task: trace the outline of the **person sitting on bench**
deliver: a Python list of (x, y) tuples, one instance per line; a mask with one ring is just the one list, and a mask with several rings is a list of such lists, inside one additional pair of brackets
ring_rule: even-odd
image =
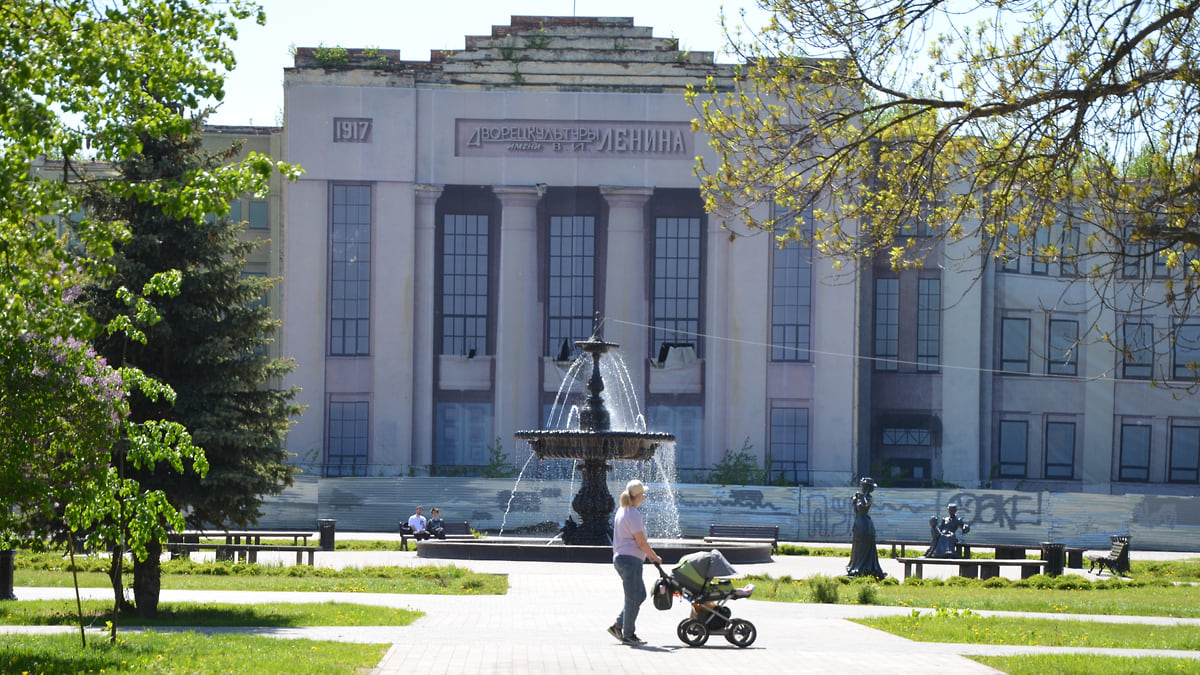
[(432, 537), (443, 540), (446, 538), (444, 521), (440, 517), (439, 510), (436, 506), (431, 509), (430, 517), (426, 524), (426, 530)]
[[(423, 506), (417, 506), (416, 511), (408, 520), (406, 524), (401, 524), (401, 531), (406, 533), (419, 541), (429, 539), (430, 535), (427, 529), (427, 521), (423, 514)], [(404, 531), (407, 527), (407, 532)]]

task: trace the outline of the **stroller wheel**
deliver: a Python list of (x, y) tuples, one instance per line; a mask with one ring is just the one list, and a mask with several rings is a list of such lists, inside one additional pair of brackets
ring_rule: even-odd
[(728, 625), (725, 636), (729, 642), (740, 648), (744, 648), (749, 646), (756, 640), (756, 628), (751, 622), (741, 619), (732, 619)]
[(709, 634), (707, 627), (700, 621), (691, 618), (683, 620), (678, 626), (677, 631), (678, 637), (686, 644), (694, 647), (703, 645), (707, 641)]

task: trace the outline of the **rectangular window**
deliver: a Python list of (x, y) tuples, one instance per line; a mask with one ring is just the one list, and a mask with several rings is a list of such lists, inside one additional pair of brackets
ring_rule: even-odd
[(702, 291), (702, 220), (697, 217), (655, 217), (654, 230), (652, 321), (654, 328), (652, 338), (652, 354), (658, 354), (664, 343), (697, 343), (699, 334)]
[(705, 469), (702, 452), (703, 442), (703, 406), (655, 405), (649, 405), (646, 412), (648, 429), (654, 431), (670, 430), (675, 436), (675, 464), (681, 475), (694, 474)]
[(1027, 473), (1028, 423), (1024, 421), (1002, 420), (999, 425), (999, 476), (1025, 478)]
[(1000, 368), (1005, 374), (1029, 372), (1030, 334), (1030, 319), (1024, 318), (1003, 317), (1001, 323), (1001, 359)]
[(782, 476), (789, 483), (794, 485), (807, 484), (809, 480), (808, 472), (809, 452), (809, 411), (805, 408), (782, 408), (772, 407), (770, 418), (770, 460), (769, 473), (772, 480)]
[(442, 294), (442, 333), (441, 355), (470, 355), (487, 353), (488, 345), (489, 279), (489, 217), (484, 215), (446, 213), (442, 220)]
[(877, 371), (894, 371), (898, 369), (899, 349), (899, 280), (895, 278), (876, 278), (875, 283), (874, 306), (874, 366)]
[(771, 360), (776, 361), (810, 361), (812, 275), (811, 260), (811, 248), (794, 242), (783, 248), (774, 247), (772, 261), (772, 345)]
[(1044, 253), (1045, 249), (1049, 246), (1050, 234), (1050, 229), (1045, 226), (1037, 226), (1033, 233), (1031, 257), (1031, 274), (1038, 275), (1044, 275), (1048, 274), (1049, 264), (1049, 260)]
[(1001, 242), (1006, 248), (1001, 255), (1001, 271), (1017, 273), (1020, 271), (1020, 252), (1021, 242), (1018, 236), (1019, 234), (1018, 227), (1014, 224), (1009, 224), (1005, 234)]
[(232, 221), (239, 224), (242, 220), (242, 204), (240, 199), (235, 199), (230, 201), (230, 209), (229, 216)]
[(1172, 342), (1172, 375), (1174, 379), (1193, 380), (1200, 376), (1200, 323), (1177, 324)]
[(1142, 482), (1149, 481), (1149, 466), (1151, 434), (1151, 426), (1143, 424), (1121, 424), (1120, 455), (1118, 480)]
[(940, 363), (941, 311), (940, 278), (919, 278), (918, 283), (917, 351), (917, 370), (926, 372), (937, 371)]
[(265, 200), (253, 200), (249, 202), (248, 217), (248, 225), (250, 229), (269, 229), (268, 204)]
[(1052, 422), (1048, 421), (1046, 425), (1045, 452), (1045, 474), (1047, 479), (1073, 479), (1074, 475), (1075, 440), (1075, 422)]
[(575, 341), (587, 339), (592, 333), (595, 315), (596, 257), (596, 225), (594, 216), (570, 215), (566, 216), (551, 216), (549, 224), (548, 290), (547, 299), (548, 312), (547, 355), (558, 355), (564, 342), (571, 346)]
[(366, 355), (370, 353), (370, 316), (371, 198), (371, 188), (367, 185), (332, 185), (331, 210), (330, 300), (330, 355)]
[(1078, 322), (1074, 320), (1051, 318), (1048, 323), (1049, 331), (1047, 361), (1047, 373), (1055, 375), (1077, 375), (1077, 367)]
[(489, 443), (493, 440), (491, 427), (492, 419), (492, 407), (490, 403), (438, 402), (436, 412), (436, 438), (434, 452), (435, 473), (444, 475), (448, 473), (461, 472), (470, 475), (481, 475), (489, 460)]
[(1134, 233), (1134, 227), (1125, 227), (1123, 232), (1124, 234), (1124, 245), (1122, 263), (1122, 276), (1126, 278), (1135, 278), (1140, 276), (1141, 264), (1141, 259), (1144, 251), (1142, 243), (1133, 241), (1132, 237)]
[(1060, 266), (1059, 275), (1066, 277), (1074, 277), (1078, 275), (1078, 260), (1080, 255), (1079, 244), (1079, 231), (1073, 224), (1064, 224), (1060, 236)]
[(1171, 432), (1170, 463), (1168, 481), (1180, 483), (1195, 483), (1200, 482), (1200, 426), (1180, 425), (1172, 425)]
[(350, 476), (365, 476), (367, 471), (369, 436), (369, 404), (365, 401), (331, 401), (328, 405), (328, 431), (326, 460), (324, 474), (329, 477)]
[(1154, 356), (1153, 333), (1152, 324), (1145, 322), (1127, 322), (1123, 324), (1121, 351), (1122, 371), (1122, 377), (1136, 379), (1147, 379), (1152, 376)]

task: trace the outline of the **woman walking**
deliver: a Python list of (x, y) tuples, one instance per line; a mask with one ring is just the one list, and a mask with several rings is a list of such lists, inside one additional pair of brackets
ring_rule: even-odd
[(642, 570), (646, 558), (657, 564), (662, 562), (661, 557), (657, 555), (648, 543), (643, 518), (637, 507), (642, 503), (645, 497), (645, 487), (641, 481), (635, 479), (629, 482), (619, 498), (620, 506), (614, 519), (613, 544), (613, 563), (622, 581), (624, 596), (623, 608), (613, 625), (609, 627), (608, 632), (623, 643), (630, 645), (642, 645), (646, 643), (635, 634), (635, 625), (640, 606), (647, 597)]

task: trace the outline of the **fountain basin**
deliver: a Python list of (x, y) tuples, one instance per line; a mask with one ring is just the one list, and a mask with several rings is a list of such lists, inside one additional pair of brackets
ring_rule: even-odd
[[(499, 537), (470, 540), (425, 540), (417, 543), (417, 557), (441, 559), (600, 563), (611, 564), (613, 555), (611, 545), (564, 545), (531, 538)], [(652, 547), (663, 559), (665, 564), (676, 564), (682, 556), (700, 551), (719, 550), (733, 564), (767, 563), (772, 561), (770, 544), (707, 544), (700, 540), (651, 540)]]
[(652, 458), (660, 444), (673, 441), (675, 437), (670, 433), (602, 430), (588, 431), (563, 429), (555, 430), (516, 431), (515, 438), (528, 441), (532, 449), (540, 458), (549, 459), (595, 460), (604, 461), (615, 459), (637, 461), (644, 461)]

